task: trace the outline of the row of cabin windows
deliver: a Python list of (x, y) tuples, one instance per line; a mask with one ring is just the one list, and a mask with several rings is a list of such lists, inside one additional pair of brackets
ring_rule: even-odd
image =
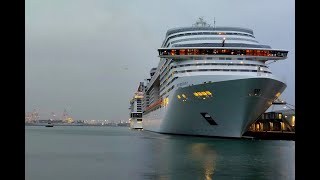
[[(219, 60), (253, 60), (253, 58), (231, 58), (219, 57)], [(166, 69), (170, 66), (169, 65), (165, 67), (164, 72), (163, 70), (160, 74), (160, 81), (167, 75), (169, 70), (172, 69), (173, 65), (170, 69)], [(223, 63), (208, 63), (209, 66), (209, 64), (212, 65), (227, 65)], [(195, 58), (194, 60), (206, 60), (204, 59), (206, 58), (202, 58), (198, 57), (200, 58)], [(212, 60), (212, 57), (207, 57), (206, 59), (208, 60)], [(235, 63), (233, 64), (242, 65), (248, 65), (246, 64), (241, 64)], [(192, 60), (194, 59), (192, 57), (188, 60)], [(260, 65), (263, 67), (268, 67), (266, 66)], [(183, 67), (182, 65), (181, 67)], [(165, 75), (162, 75), (163, 74)]]
[(171, 84), (177, 79), (178, 79), (178, 77), (174, 77), (169, 83), (161, 88), (160, 91), (161, 92), (167, 87)]
[[(201, 38), (188, 38), (177, 40), (170, 42), (170, 44), (172, 44), (180, 42), (188, 41), (201, 40), (223, 40), (223, 38), (221, 37), (205, 37)], [(254, 42), (258, 43), (258, 41), (250, 39), (240, 38), (232, 38), (228, 37), (227, 40), (238, 40), (247, 41)], [(168, 44), (169, 46), (169, 43)]]
[[(224, 57), (220, 57), (217, 59), (218, 58), (208, 57), (188, 57), (188, 59), (183, 59), (175, 58), (175, 60), (182, 60), (180, 61), (185, 60), (226, 60), (226, 58)], [(241, 58), (243, 57), (239, 58), (232, 58), (232, 56), (230, 60), (255, 60), (255, 58)]]
[(165, 50), (160, 48), (159, 53), (160, 56), (165, 55), (172, 55), (170, 56), (179, 55), (239, 55), (254, 56), (258, 56), (277, 57), (286, 57), (288, 52), (286, 51), (269, 50), (265, 50), (239, 49), (190, 49), (169, 49)]
[(263, 67), (268, 68), (268, 66), (257, 64), (252, 64), (236, 63), (198, 63), (196, 64), (185, 64), (173, 66), (169, 69), (180, 67), (196, 66), (216, 65), (229, 66), (248, 66), (259, 67)]
[(168, 70), (168, 66), (169, 68), (171, 64), (172, 63), (175, 61), (171, 61), (163, 70), (164, 71), (160, 71), (160, 81), (162, 77), (161, 77), (163, 74), (168, 72), (167, 68)]
[[(268, 67), (264, 65), (252, 64), (246, 64), (242, 63), (244, 64), (238, 63), (200, 63), (196, 64), (187, 64), (172, 66), (168, 69), (168, 73), (167, 71), (166, 74), (161, 77), (160, 76), (160, 86), (166, 82), (168, 80), (166, 80), (163, 82), (161, 82), (164, 79), (171, 69), (179, 67), (197, 66), (199, 66), (214, 65), (218, 65), (235, 66), (246, 66), (263, 67), (268, 68)], [(171, 75), (166, 79), (168, 79), (172, 76), (172, 72)]]
[[(186, 70), (178, 71), (174, 71), (175, 74), (181, 73), (192, 72), (196, 72), (213, 71), (220, 71), (231, 72), (229, 71), (234, 72), (260, 72), (264, 73), (273, 74), (269, 71), (256, 70), (240, 69), (194, 69), (192, 70)], [(173, 81), (177, 79), (179, 77), (176, 77), (172, 79), (168, 84), (164, 86), (165, 83), (168, 80), (166, 80), (159, 86), (162, 86), (164, 87), (161, 87), (160, 92), (165, 89), (165, 87), (169, 86), (169, 85), (174, 82)]]
[[(173, 61), (172, 59), (166, 59), (166, 62), (164, 63), (160, 69), (160, 72), (165, 68), (170, 65)], [(167, 64), (168, 64), (168, 65), (167, 66)]]
[(166, 94), (170, 92), (174, 87), (174, 85), (171, 87), (161, 95), (159, 96), (162, 97)]
[(180, 73), (193, 72), (208, 71), (226, 71), (241, 72), (260, 72), (272, 74), (271, 72), (267, 71), (252, 70), (242, 69), (195, 69), (193, 70), (186, 70), (178, 71), (175, 73)]
[(167, 82), (174, 74), (175, 72), (174, 70), (173, 73), (172, 71), (168, 77), (167, 77), (165, 81), (161, 82), (162, 78), (160, 81), (160, 86)]

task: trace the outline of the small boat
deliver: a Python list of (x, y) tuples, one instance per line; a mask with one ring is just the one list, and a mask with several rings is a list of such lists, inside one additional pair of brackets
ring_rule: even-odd
[(53, 127), (53, 124), (50, 122), (49, 121), (47, 125), (44, 126), (47, 127)]
[(53, 125), (51, 124), (49, 124), (44, 127), (53, 127)]

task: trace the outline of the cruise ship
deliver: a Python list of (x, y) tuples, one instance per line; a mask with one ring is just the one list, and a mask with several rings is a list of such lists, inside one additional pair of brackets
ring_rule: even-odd
[(241, 138), (246, 129), (263, 113), (270, 107), (273, 101), (279, 97), (286, 87), (286, 83), (274, 75), (268, 67), (268, 63), (286, 59), (289, 51), (278, 49), (274, 49), (267, 45), (260, 44), (255, 37), (252, 29), (237, 27), (220, 27), (212, 26), (200, 18), (196, 23), (188, 27), (181, 27), (169, 29), (161, 46), (158, 50), (160, 60), (158, 66), (151, 69), (150, 76), (147, 80), (144, 91), (143, 126), (144, 130), (162, 133), (173, 134)]
[(140, 84), (137, 91), (135, 92), (133, 97), (130, 101), (130, 108), (129, 106), (130, 114), (130, 119), (129, 117), (130, 124), (130, 128), (133, 129), (143, 129), (142, 124), (142, 104), (144, 88), (144, 82), (140, 82)]

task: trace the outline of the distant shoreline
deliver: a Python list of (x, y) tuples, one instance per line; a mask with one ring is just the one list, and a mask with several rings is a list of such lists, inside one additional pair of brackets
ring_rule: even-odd
[[(52, 124), (55, 126), (92, 126), (107, 127), (129, 127), (129, 125), (98, 125), (82, 124)], [(48, 124), (25, 124), (25, 126), (45, 126)]]

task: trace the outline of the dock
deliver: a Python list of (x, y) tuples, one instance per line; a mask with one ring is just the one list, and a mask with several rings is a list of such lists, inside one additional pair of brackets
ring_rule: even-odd
[(254, 123), (250, 125), (246, 132), (243, 134), (243, 138), (247, 138), (251, 137), (252, 139), (271, 140), (290, 140), (295, 141), (295, 111), (292, 109), (288, 110), (286, 110), (270, 112), (263, 113)]

